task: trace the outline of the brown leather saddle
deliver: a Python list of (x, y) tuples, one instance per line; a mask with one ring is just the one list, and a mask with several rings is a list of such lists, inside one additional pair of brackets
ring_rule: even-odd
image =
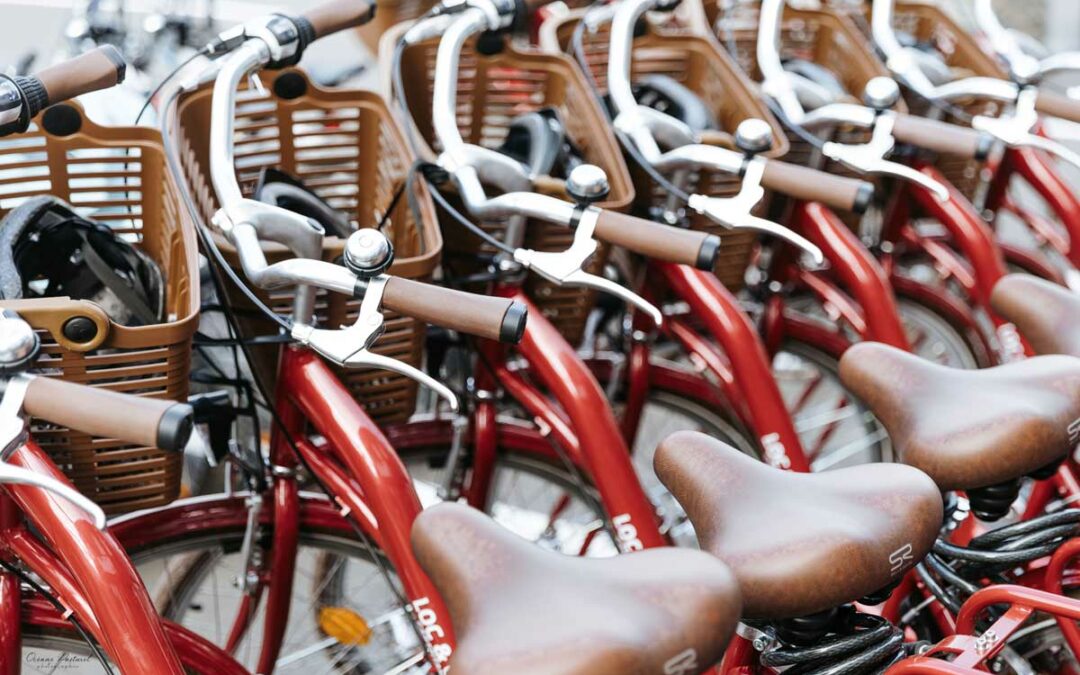
[(1022, 335), (1038, 354), (1062, 354), (1080, 357), (1080, 296), (1060, 286), (1030, 275), (1013, 274), (1005, 277), (996, 284), (991, 297), (991, 306), (1000, 316), (1016, 325)]
[(831, 609), (887, 588), (930, 550), (942, 524), (943, 506), (939, 490), (923, 472), (898, 464), (871, 464), (813, 474), (786, 472), (764, 464), (719, 441), (696, 432), (678, 432), (659, 444), (654, 461), (657, 475), (684, 508), (696, 530), (701, 547), (723, 560), (735, 573), (743, 596), (744, 616), (754, 619), (778, 620), (804, 616)]
[(850, 348), (841, 359), (840, 375), (844, 385), (870, 408), (886, 427), (900, 460), (929, 474), (942, 490), (970, 490), (1014, 480), (1042, 469), (1067, 455), (1077, 444), (1080, 421), (1080, 359), (1064, 356), (1043, 356), (984, 370), (951, 369), (879, 343), (861, 343)]
[(446, 601), (459, 643), (450, 663), (454, 675), (655, 675), (659, 673), (697, 675), (717, 663), (736, 626), (741, 608), (736, 580), (727, 566), (709, 554), (691, 550), (657, 549), (603, 559), (570, 557), (547, 551), (511, 533), (480, 512), (460, 504), (444, 503), (424, 511), (415, 522), (411, 541), (418, 560)]

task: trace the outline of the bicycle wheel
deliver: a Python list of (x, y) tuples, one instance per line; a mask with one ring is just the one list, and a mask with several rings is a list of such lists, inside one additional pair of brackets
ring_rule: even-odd
[[(349, 673), (393, 673), (397, 675), (419, 675), (427, 672), (422, 646), (395, 588), (398, 581), (391, 575), (389, 585), (379, 565), (389, 568), (385, 560), (375, 561), (363, 543), (339, 534), (321, 532), (302, 521), (291, 609), (275, 673)], [(244, 596), (238, 579), (243, 566), (241, 548), (244, 537), (243, 526), (221, 531), (191, 531), (170, 541), (153, 544), (131, 555), (161, 615), (209, 639), (221, 648), (226, 646)], [(260, 602), (244, 636), (237, 641), (232, 655), (244, 666), (253, 670), (257, 667), (265, 609)], [(263, 526), (256, 541), (257, 549), (268, 550), (273, 527)]]
[(975, 369), (979, 367), (979, 361), (967, 339), (947, 320), (928, 307), (904, 298), (898, 298), (897, 303), (900, 316), (913, 352), (924, 359), (954, 368)]
[(837, 361), (827, 354), (807, 344), (787, 341), (773, 359), (773, 372), (813, 470), (818, 471), (873, 462), (891, 461), (891, 445), (884, 429), (868, 409), (845, 389), (839, 379)]
[[(587, 476), (573, 474), (563, 465), (553, 463), (542, 457), (506, 448), (499, 448), (485, 511), (501, 524), (524, 538), (551, 550), (573, 555), (608, 556), (617, 554), (617, 548), (604, 526), (606, 519), (597, 495)], [(415, 488), (425, 507), (438, 502), (449, 449), (445, 447), (399, 447), (399, 454), (413, 479)]]

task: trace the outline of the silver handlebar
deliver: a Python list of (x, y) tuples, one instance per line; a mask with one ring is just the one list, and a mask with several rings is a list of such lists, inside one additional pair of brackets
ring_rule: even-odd
[(1054, 54), (1040, 60), (1024, 51), (1014, 31), (1008, 29), (1002, 25), (993, 8), (991, 0), (974, 0), (974, 14), (977, 25), (988, 38), (993, 49), (1006, 62), (1013, 77), (1021, 81), (1035, 83), (1054, 73), (1080, 70), (1080, 52), (1065, 52)]
[[(663, 314), (653, 304), (626, 288), (602, 277), (584, 271), (585, 266), (595, 253), (598, 245), (593, 236), (598, 208), (587, 207), (581, 216), (570, 248), (560, 252), (539, 252), (519, 247), (524, 219), (531, 218), (569, 227), (573, 224), (578, 208), (569, 202), (528, 191), (532, 180), (523, 168), (507, 162), (506, 158), (488, 149), (465, 142), (458, 129), (455, 115), (460, 54), (466, 40), (481, 31), (499, 29), (506, 20), (488, 0), (468, 0), (466, 8), (452, 15), (437, 15), (412, 25), (401, 38), (408, 45), (441, 35), (436, 55), (432, 100), (432, 127), (443, 149), (435, 161), (451, 175), (468, 213), (481, 219), (508, 218), (506, 243), (515, 249), (513, 260), (557, 285), (589, 288), (614, 295), (650, 316), (660, 326)], [(484, 183), (511, 190), (490, 198), (485, 191)]]
[[(753, 215), (752, 211), (764, 196), (761, 180), (764, 170), (764, 160), (758, 157), (748, 160), (741, 154), (727, 149), (700, 143), (692, 130), (681, 121), (665, 113), (639, 104), (633, 94), (631, 79), (634, 28), (641, 16), (662, 4), (661, 0), (622, 0), (616, 6), (611, 21), (609, 59), (607, 69), (607, 85), (615, 115), (614, 124), (653, 167), (659, 170), (698, 170), (704, 168), (742, 176), (739, 195), (728, 198), (718, 198), (697, 194), (691, 195), (687, 204), (690, 209), (728, 229), (761, 232), (786, 242), (808, 253), (817, 265), (824, 262), (824, 255), (818, 247), (797, 233), (779, 224)], [(661, 146), (670, 148), (665, 152)]]
[[(872, 33), (875, 42), (886, 56), (886, 66), (908, 86), (921, 96), (929, 100), (946, 102), (973, 98), (1001, 102), (1013, 106), (1012, 112), (996, 117), (974, 116), (972, 126), (991, 135), (1009, 147), (1029, 147), (1042, 150), (1080, 168), (1080, 156), (1062, 144), (1032, 133), (1039, 119), (1036, 109), (1037, 89), (999, 78), (983, 77), (969, 77), (938, 85), (933, 84), (921, 69), (908, 48), (902, 47), (893, 30), (894, 0), (873, 0)], [(993, 21), (996, 27), (990, 25), (991, 39), (1002, 39), (1003, 34), (1015, 44), (994, 16)], [(976, 4), (977, 15), (994, 14), (988, 0), (984, 5)]]
[[(29, 438), (27, 421), (23, 406), (27, 389), (36, 376), (28, 373), (17, 373), (2, 379), (3, 391), (0, 400), (0, 484), (13, 484), (28, 485), (47, 491), (60, 498), (69, 502), (89, 515), (98, 529), (106, 529), (106, 517), (102, 509), (94, 502), (67, 484), (55, 479), (3, 461), (26, 442)], [(0, 343), (9, 346), (22, 337), (33, 335), (33, 331), (22, 319), (5, 314), (0, 319)]]
[[(212, 222), (236, 248), (244, 273), (254, 285), (267, 290), (296, 286), (290, 336), (337, 364), (352, 368), (380, 368), (400, 373), (435, 391), (456, 411), (460, 404), (452, 391), (426, 373), (408, 364), (371, 352), (370, 348), (384, 330), (381, 308), (383, 288), (390, 277), (384, 274), (362, 281), (346, 267), (321, 260), (324, 232), (321, 226), (306, 217), (276, 206), (244, 198), (236, 179), (233, 146), (236, 93), (240, 82), (274, 59), (281, 49), (273, 41), (273, 34), (256, 30), (250, 31), (246, 39), (209, 67), (215, 78), (211, 107), (210, 142), (210, 166), (211, 180), (221, 206)], [(364, 289), (359, 315), (353, 326), (338, 329), (316, 329), (314, 311), (316, 292), (318, 288), (351, 296)], [(271, 264), (267, 263), (261, 241), (278, 241), (298, 257)]]
[(762, 91), (777, 103), (790, 123), (812, 130), (842, 125), (871, 130), (871, 140), (864, 144), (845, 144), (829, 141), (820, 148), (824, 155), (863, 175), (894, 177), (917, 185), (929, 191), (940, 201), (946, 200), (949, 194), (947, 188), (939, 182), (903, 164), (885, 159), (895, 146), (895, 139), (891, 136), (897, 115), (891, 110), (875, 110), (869, 107), (846, 103), (829, 104), (807, 112), (800, 102), (790, 75), (783, 67), (778, 44), (780, 36), (785, 0), (762, 0), (759, 16), (759, 28), (756, 55), (763, 78)]

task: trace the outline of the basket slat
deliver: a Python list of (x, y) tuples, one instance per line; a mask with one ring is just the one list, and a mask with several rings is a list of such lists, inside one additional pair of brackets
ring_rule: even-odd
[[(160, 137), (154, 129), (129, 127), (101, 128), (85, 118), (77, 105), (65, 104), (82, 119), (77, 133), (63, 136), (49, 132), (48, 110), (36, 119), (26, 135), (0, 141), (0, 167), (6, 174), (0, 181), (0, 217), (24, 198), (47, 193), (69, 202), (80, 214), (106, 223), (136, 242), (160, 267), (167, 281), (166, 309), (171, 321), (162, 325), (129, 327), (112, 323), (90, 303), (60, 298), (2, 301), (0, 306), (15, 310), (36, 328), (43, 344), (38, 366), (43, 374), (116, 391), (175, 400), (186, 400), (190, 365), (191, 338), (197, 326), (199, 297), (194, 227), (181, 206), (177, 187), (168, 173)], [(32, 419), (31, 429), (37, 441), (79, 489), (111, 515), (166, 504), (178, 497), (183, 455), (106, 439), (99, 439)], [(75, 344), (63, 336), (61, 328), (69, 318), (95, 316), (105, 328), (91, 344)], [(42, 185), (39, 176), (48, 174), (50, 181)]]

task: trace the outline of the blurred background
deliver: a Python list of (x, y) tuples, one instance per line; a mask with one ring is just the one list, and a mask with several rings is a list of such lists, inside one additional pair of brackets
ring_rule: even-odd
[[(91, 7), (107, 14), (119, 5), (123, 6), (126, 21), (133, 25), (181, 14), (202, 15), (211, 7), (215, 18), (227, 25), (272, 9), (286, 10), (297, 9), (312, 4), (312, 0), (278, 0), (274, 2), (257, 0), (108, 0), (93, 2), (83, 0), (0, 0), (0, 65), (9, 66), (33, 51), (42, 54), (52, 53), (62, 46), (66, 31), (74, 29), (69, 25), (73, 10), (79, 12)], [(1080, 0), (995, 0), (995, 7), (1006, 24), (1040, 38), (1052, 50), (1080, 49)], [(959, 19), (968, 19), (970, 0), (942, 0)]]
[[(106, 124), (130, 124), (150, 91), (210, 37), (218, 31), (271, 11), (300, 12), (317, 0), (0, 0), (0, 68), (9, 74), (30, 72), (105, 42), (120, 46), (130, 64), (126, 86), (83, 99), (90, 116)], [(994, 6), (1005, 25), (1037, 38), (1052, 52), (1080, 49), (1080, 0), (994, 0)], [(368, 88), (378, 88), (374, 58), (353, 30), (317, 42), (305, 55), (303, 66), (314, 80), (326, 85), (347, 84)], [(972, 25), (971, 0), (939, 0), (961, 24)], [(1058, 82), (1066, 87), (1080, 84), (1080, 77), (1071, 75)], [(792, 4), (812, 5), (826, 0), (788, 0)], [(1080, 127), (1070, 128), (1068, 134), (1072, 140), (1080, 140)], [(152, 113), (142, 120), (152, 124)], [(727, 0), (734, 4), (748, 0)]]

